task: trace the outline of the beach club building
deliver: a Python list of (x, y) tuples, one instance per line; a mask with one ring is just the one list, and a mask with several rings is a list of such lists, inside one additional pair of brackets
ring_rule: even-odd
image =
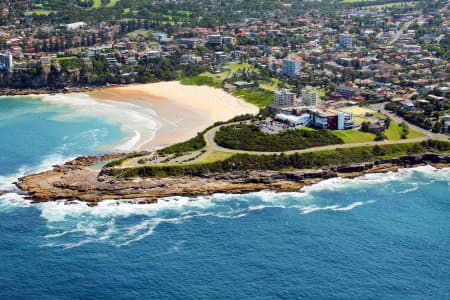
[(311, 116), (309, 113), (305, 113), (299, 116), (295, 115), (280, 113), (276, 115), (275, 119), (281, 122), (288, 124), (292, 126), (298, 126), (302, 125), (305, 126), (309, 126), (311, 123)]
[(308, 126), (320, 129), (337, 130), (346, 130), (354, 128), (355, 124), (353, 114), (336, 110), (323, 110), (313, 107), (303, 107), (292, 108), (292, 110), (283, 110), (274, 116), (276, 120), (290, 125), (291, 126), (300, 126), (298, 125)]

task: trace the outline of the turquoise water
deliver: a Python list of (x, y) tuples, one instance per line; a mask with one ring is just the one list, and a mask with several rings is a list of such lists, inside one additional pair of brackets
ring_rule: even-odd
[[(421, 167), (388, 174), (374, 174), (351, 180), (331, 179), (307, 188), (302, 193), (282, 193), (262, 192), (243, 195), (216, 195), (192, 199), (181, 197), (163, 199), (156, 204), (143, 205), (109, 202), (90, 208), (83, 204), (66, 205), (62, 202), (31, 204), (13, 191), (0, 197), (0, 298), (111, 299), (162, 299), (327, 299), (331, 298), (378, 299), (450, 299), (450, 185), (450, 170), (436, 170), (431, 167)], [(95, 153), (105, 145), (110, 145), (124, 139), (118, 126), (94, 117), (74, 120), (57, 117), (66, 114), (71, 108), (30, 101), (0, 100), (1, 137), (2, 164), (0, 184), (7, 185), (6, 179), (33, 168), (46, 165), (43, 161), (84, 153)]]
[(43, 102), (38, 99), (22, 98), (0, 98), (0, 153), (0, 164), (2, 168), (0, 175), (14, 174), (22, 170), (30, 169), (48, 161), (49, 163), (62, 162), (66, 159), (85, 154), (94, 154), (104, 152), (103, 146), (115, 144), (124, 139), (126, 135), (120, 128), (120, 124), (114, 124), (93, 116), (89, 117), (71, 116), (72, 109), (67, 106)]

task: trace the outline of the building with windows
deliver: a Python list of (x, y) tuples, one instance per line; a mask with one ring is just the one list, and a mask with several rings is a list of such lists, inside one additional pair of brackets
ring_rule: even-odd
[(274, 93), (274, 105), (277, 106), (292, 106), (294, 103), (295, 97), (295, 93), (293, 93), (287, 90), (287, 89), (283, 89)]
[(444, 132), (446, 133), (450, 133), (450, 114), (449, 116), (448, 114), (443, 117), (444, 125)]
[(234, 37), (226, 36), (227, 37), (223, 37), (223, 43), (226, 45), (231, 46), (235, 44), (236, 43), (236, 39)]
[(321, 100), (318, 96), (318, 94), (316, 90), (311, 87), (307, 87), (303, 89), (302, 88), (301, 95), (302, 93), (303, 104), (306, 106), (312, 106), (316, 107), (320, 104)]
[(291, 126), (297, 126), (301, 125), (305, 126), (309, 126), (311, 122), (311, 115), (308, 113), (303, 114), (298, 116), (294, 115), (280, 113), (276, 115), (275, 119), (281, 122), (289, 124)]
[(222, 45), (223, 40), (221, 35), (217, 34), (212, 34), (214, 35), (208, 35), (207, 38), (207, 43), (211, 45)]
[(351, 48), (353, 45), (353, 37), (351, 34), (345, 33), (339, 35), (339, 46), (342, 48)]
[(282, 62), (282, 71), (283, 75), (290, 77), (294, 77), (299, 75), (301, 71), (301, 66), (300, 61), (296, 60), (288, 59), (284, 59)]
[(356, 95), (356, 91), (354, 88), (347, 86), (343, 85), (339, 85), (341, 86), (336, 87), (335, 91), (344, 97), (349, 99)]
[(314, 127), (323, 129), (336, 130), (345, 130), (350, 129), (354, 127), (354, 121), (352, 113), (346, 113), (339, 111), (330, 110), (324, 111), (320, 110), (316, 110), (311, 112), (312, 118), (312, 123)]
[(14, 66), (12, 53), (10, 51), (6, 51), (4, 54), (0, 54), (0, 70), (2, 70), (10, 72), (13, 70)]

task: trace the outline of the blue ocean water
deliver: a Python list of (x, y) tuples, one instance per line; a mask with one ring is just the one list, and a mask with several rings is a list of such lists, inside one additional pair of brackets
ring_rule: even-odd
[[(92, 209), (82, 203), (67, 205), (63, 202), (31, 204), (13, 191), (0, 197), (0, 298), (104, 299), (108, 298), (131, 299), (143, 298), (154, 299), (327, 299), (332, 298), (375, 299), (450, 299), (450, 169), (436, 170), (429, 166), (385, 174), (373, 174), (354, 179), (330, 179), (296, 193), (274, 193), (269, 191), (242, 195), (215, 195), (195, 198), (175, 197), (160, 200), (157, 204), (143, 205), (107, 201)], [(34, 100), (0, 100), (1, 178), (4, 187), (12, 176), (45, 164), (45, 160), (100, 151), (103, 145), (110, 145), (124, 138), (118, 126), (94, 117), (73, 120), (57, 117), (68, 113), (69, 107), (52, 105)]]

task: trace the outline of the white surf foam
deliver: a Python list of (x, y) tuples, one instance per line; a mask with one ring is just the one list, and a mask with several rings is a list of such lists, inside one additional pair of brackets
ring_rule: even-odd
[[(125, 246), (147, 238), (153, 235), (161, 224), (170, 223), (175, 224), (198, 218), (221, 218), (232, 219), (243, 218), (254, 212), (275, 208), (280, 209), (296, 209), (303, 215), (326, 211), (333, 211), (337, 213), (345, 213), (363, 206), (373, 204), (375, 200), (362, 200), (349, 202), (344, 199), (335, 199), (331, 196), (324, 198), (317, 193), (324, 189), (338, 189), (346, 187), (354, 180), (357, 185), (377, 183), (386, 181), (377, 174), (355, 179), (334, 179), (328, 180), (326, 186), (321, 183), (306, 188), (304, 192), (292, 193), (278, 193), (267, 191), (241, 195), (219, 194), (194, 198), (186, 197), (172, 197), (164, 198), (153, 204), (137, 204), (126, 201), (105, 201), (94, 207), (90, 207), (84, 202), (73, 202), (69, 204), (63, 201), (36, 204), (35, 207), (41, 210), (41, 215), (47, 222), (49, 231), (46, 237), (48, 241), (47, 246), (65, 248), (72, 248), (94, 242), (107, 243), (119, 247)], [(439, 170), (429, 167), (421, 167), (403, 171), (399, 174), (389, 174), (389, 181), (403, 178), (417, 172), (421, 175), (442, 180), (448, 179), (449, 170)], [(18, 196), (17, 201), (22, 201)], [(10, 197), (16, 197), (13, 193)]]
[(120, 123), (121, 129), (129, 135), (126, 140), (115, 146), (114, 149), (122, 151), (128, 151), (141, 149), (147, 142), (153, 139), (156, 132), (161, 125), (157, 120), (157, 116), (155, 112), (149, 108), (131, 103), (112, 101), (99, 101), (91, 97), (87, 94), (81, 93), (76, 94), (60, 95), (49, 95), (42, 97), (43, 101), (61, 105), (67, 105), (73, 108), (73, 112), (57, 116), (61, 119), (75, 119), (80, 117), (93, 116), (100, 116), (113, 123)]
[(55, 153), (57, 154), (53, 154), (45, 156), (40, 163), (34, 166), (29, 166), (25, 165), (21, 166), (15, 174), (6, 175), (0, 176), (0, 190), (15, 190), (13, 183), (19, 178), (29, 174), (41, 172), (51, 170), (54, 165), (63, 163), (74, 158), (75, 157), (65, 157), (61, 154)]

